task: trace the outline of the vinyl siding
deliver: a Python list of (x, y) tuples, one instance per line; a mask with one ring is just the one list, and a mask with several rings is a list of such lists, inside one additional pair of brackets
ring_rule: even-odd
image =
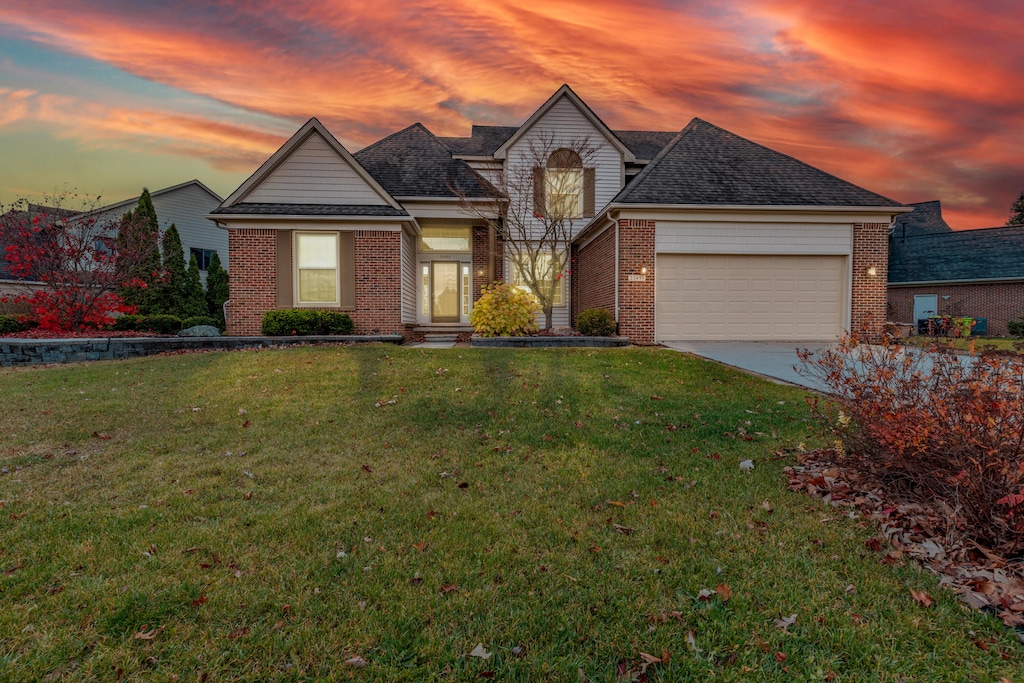
[(402, 238), (401, 268), (402, 276), (402, 322), (407, 323), (415, 323), (417, 319), (417, 274), (416, 251), (416, 238), (411, 234), (403, 233)]
[(853, 234), (851, 225), (835, 224), (812, 224), (694, 222), (658, 220), (656, 230), (655, 251), (659, 253), (771, 254), (812, 255), (848, 255), (852, 253)]
[(165, 231), (174, 222), (182, 241), (187, 265), (191, 248), (206, 249), (216, 251), (224, 268), (229, 270), (228, 232), (218, 228), (215, 223), (203, 216), (218, 207), (220, 202), (200, 187), (193, 184), (174, 191), (159, 195), (152, 199), (160, 224), (161, 230)]
[(359, 205), (386, 205), (385, 200), (359, 176), (356, 170), (344, 159), (317, 133), (313, 133), (310, 137), (264, 179), (242, 202), (255, 203), (261, 202), (276, 203)]

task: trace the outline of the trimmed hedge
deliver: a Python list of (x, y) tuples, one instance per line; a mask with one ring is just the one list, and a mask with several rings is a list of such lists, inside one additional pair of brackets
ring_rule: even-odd
[(181, 325), (182, 330), (197, 326), (205, 325), (220, 328), (220, 322), (218, 319), (208, 316), (194, 316), (183, 319)]
[(1007, 325), (1008, 333), (1014, 337), (1024, 337), (1024, 318), (1014, 321), (1008, 321)]
[(285, 309), (268, 311), (264, 314), (262, 324), (262, 333), (267, 336), (345, 335), (351, 335), (354, 330), (354, 323), (347, 314), (334, 311), (326, 311), (310, 309)]
[(600, 308), (593, 308), (582, 311), (577, 317), (576, 326), (577, 331), (582, 335), (587, 336), (613, 336), (616, 332), (616, 323), (611, 312), (606, 309)]
[(22, 315), (14, 314), (4, 314), (0, 316), (0, 334), (12, 334), (28, 330), (38, 326), (37, 322)]
[(176, 316), (168, 315), (122, 315), (116, 319), (113, 326), (114, 330), (152, 332), (158, 334), (175, 334), (182, 329), (182, 319)]

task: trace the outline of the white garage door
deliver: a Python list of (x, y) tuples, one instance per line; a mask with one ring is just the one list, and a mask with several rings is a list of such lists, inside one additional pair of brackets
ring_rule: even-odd
[(743, 340), (810, 341), (833, 339), (842, 333), (845, 320), (846, 281), (846, 256), (790, 256), (675, 254), (658, 254), (656, 264), (656, 299), (655, 336), (657, 340)]

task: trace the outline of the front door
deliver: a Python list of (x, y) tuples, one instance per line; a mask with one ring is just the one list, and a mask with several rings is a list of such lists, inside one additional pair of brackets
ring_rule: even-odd
[(454, 261), (434, 261), (430, 263), (431, 273), (430, 283), (431, 305), (431, 323), (450, 322), (458, 323), (460, 319), (460, 305), (461, 297), (460, 290), (459, 263)]

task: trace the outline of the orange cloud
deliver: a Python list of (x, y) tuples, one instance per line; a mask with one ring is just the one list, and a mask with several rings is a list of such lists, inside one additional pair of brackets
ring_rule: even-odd
[[(110, 0), (82, 13), (74, 3), (7, 0), (0, 9), (0, 25), (45, 45), (110, 64), (131, 74), (248, 110), (299, 122), (315, 114), (352, 150), (418, 120), (440, 135), (466, 135), (471, 123), (516, 124), (564, 82), (569, 82), (612, 127), (675, 130), (697, 115), (901, 201), (942, 198), (951, 223), (963, 228), (1003, 222), (1009, 203), (1024, 186), (1020, 161), (1024, 156), (1024, 94), (1014, 85), (1024, 66), (1024, 10), (951, 1), (824, 3), (813, 0), (735, 0), (730, 3), (594, 0), (380, 0), (370, 3), (331, 0), (146, 3), (146, 11), (124, 11), (138, 3)], [(54, 102), (72, 135), (154, 145), (163, 151), (201, 156), (224, 168), (255, 167), (279, 141), (281, 135), (187, 113), (140, 112), (99, 103), (74, 107), (82, 120), (68, 120), (69, 105)], [(5, 108), (0, 120), (38, 115)], [(0, 104), (18, 100), (12, 93), (0, 91)]]

